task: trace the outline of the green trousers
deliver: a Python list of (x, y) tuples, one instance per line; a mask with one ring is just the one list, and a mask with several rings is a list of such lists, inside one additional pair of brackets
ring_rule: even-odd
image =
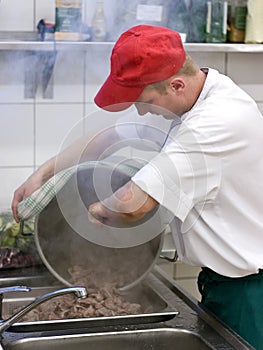
[(208, 309), (249, 343), (258, 350), (263, 350), (263, 270), (260, 273), (240, 278), (231, 278), (220, 275), (207, 268), (203, 268), (198, 277), (198, 287), (202, 297), (201, 303)]

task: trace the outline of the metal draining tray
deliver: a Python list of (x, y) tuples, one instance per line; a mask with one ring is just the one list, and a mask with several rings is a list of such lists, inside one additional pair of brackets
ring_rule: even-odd
[[(145, 282), (137, 286), (130, 290), (123, 292), (122, 294), (128, 302), (136, 303), (140, 303), (143, 310), (141, 314), (119, 316), (99, 317), (70, 319), (52, 320), (28, 322), (19, 322), (12, 326), (9, 330), (13, 332), (24, 332), (47, 331), (71, 329), (82, 327), (84, 328), (91, 327), (100, 327), (120, 325), (124, 325), (160, 322), (170, 320), (178, 314), (177, 310), (173, 307), (169, 306), (165, 300), (154, 287), (148, 277)], [(33, 287), (31, 291), (26, 293), (11, 293), (3, 298), (3, 308), (2, 310), (4, 319), (8, 315), (13, 314), (18, 309), (30, 303), (38, 296), (45, 294), (58, 288), (53, 286), (51, 287)]]
[[(49, 272), (44, 265), (39, 265), (37, 266), (30, 267), (11, 269), (1, 270), (0, 281), (0, 287), (7, 287), (21, 285), (25, 285), (29, 287), (56, 286), (61, 283), (56, 280)], [(21, 293), (20, 296), (21, 298)]]

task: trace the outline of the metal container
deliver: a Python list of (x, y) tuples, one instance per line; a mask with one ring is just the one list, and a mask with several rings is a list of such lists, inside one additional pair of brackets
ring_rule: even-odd
[[(171, 319), (177, 315), (178, 313), (176, 309), (170, 305), (160, 293), (159, 286), (155, 284), (155, 280), (151, 274), (145, 279), (144, 282), (127, 291), (123, 291), (121, 295), (125, 300), (126, 302), (135, 303), (140, 303), (142, 311), (141, 314), (113, 316), (91, 317), (68, 318), (52, 320), (32, 321), (28, 322), (20, 321), (9, 329), (13, 332), (20, 332), (53, 331), (73, 329), (77, 329), (80, 327), (102, 327), (118, 325), (135, 325), (143, 323), (153, 323), (166, 321)], [(32, 288), (30, 292), (24, 293), (11, 293), (4, 297), (3, 304), (3, 315), (4, 319), (13, 314), (19, 309), (33, 301), (37, 297), (57, 289), (53, 287), (41, 287), (39, 288)]]
[[(41, 258), (49, 270), (59, 281), (68, 286), (79, 284), (87, 286), (94, 283), (98, 286), (113, 283), (122, 290), (128, 289), (139, 283), (151, 270), (159, 256), (162, 247), (164, 227), (159, 209), (153, 211), (142, 220), (128, 227), (99, 227), (89, 222), (87, 215), (87, 207), (91, 204), (107, 197), (130, 180), (131, 176), (138, 170), (125, 164), (103, 163), (98, 162), (96, 166), (92, 165), (75, 173), (65, 186), (61, 189), (57, 195), (41, 213), (36, 220), (35, 237), (36, 245)], [(82, 279), (78, 279), (74, 270), (76, 266), (80, 268), (84, 274)], [(135, 242), (130, 243), (131, 239)]]

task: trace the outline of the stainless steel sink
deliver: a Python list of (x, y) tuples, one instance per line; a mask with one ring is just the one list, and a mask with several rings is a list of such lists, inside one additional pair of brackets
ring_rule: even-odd
[[(142, 314), (106, 317), (82, 318), (67, 319), (49, 320), (25, 322), (21, 321), (10, 327), (10, 331), (17, 333), (26, 333), (31, 332), (67, 329), (75, 329), (81, 326), (85, 327), (98, 326), (102, 327), (108, 325), (117, 325), (138, 324), (144, 322), (148, 323), (166, 321), (171, 319), (178, 314), (174, 307), (170, 307), (159, 293), (146, 283), (143, 283), (130, 290), (122, 292), (122, 295), (126, 301), (134, 303), (140, 303), (142, 308)], [(30, 292), (20, 293), (22, 292), (15, 292), (6, 294), (3, 299), (2, 308), (3, 318), (5, 319), (14, 314), (17, 310), (33, 301), (35, 298), (58, 289), (57, 286), (49, 287), (33, 287)]]
[(109, 332), (53, 336), (30, 338), (21, 339), (10, 343), (3, 348), (6, 350), (71, 350), (125, 350), (163, 350), (174, 350), (178, 349), (183, 350), (208, 350), (214, 349), (198, 335), (192, 332), (186, 330), (165, 328), (156, 328), (158, 329)]
[[(197, 349), (204, 350), (214, 349), (237, 350), (244, 350), (253, 349), (247, 343), (209, 314), (204, 311), (197, 302), (185, 295), (173, 280), (167, 278), (160, 268), (156, 267), (145, 280), (142, 295), (140, 289), (132, 296), (130, 301), (134, 302), (140, 300), (144, 307), (145, 314), (107, 317), (69, 319), (23, 322), (19, 322), (15, 324), (2, 334), (0, 349), (5, 350), (63, 350), (87, 350), (120, 350), (141, 350), (178, 350), (193, 350)], [(12, 307), (22, 304), (21, 295), (7, 295), (3, 307), (3, 311), (12, 311)], [(44, 289), (53, 288), (53, 284), (43, 288), (43, 283), (41, 288), (33, 288), (32, 293), (25, 293), (29, 300), (42, 293)], [(155, 307), (149, 311), (148, 306)]]

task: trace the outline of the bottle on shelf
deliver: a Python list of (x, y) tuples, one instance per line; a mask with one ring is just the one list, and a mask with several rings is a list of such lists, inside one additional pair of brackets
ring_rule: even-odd
[(56, 7), (55, 11), (55, 40), (71, 40), (75, 41), (77, 40), (81, 40), (81, 32), (82, 10), (82, 0), (56, 0), (55, 3)]
[[(110, 40), (114, 41), (118, 39), (119, 35), (125, 31), (129, 28), (136, 25), (143, 24), (161, 26), (167, 26), (169, 11), (170, 4), (170, 0), (118, 0), (118, 5), (115, 12), (112, 28), (110, 32)], [(182, 1), (184, 0), (177, 0)]]
[(101, 42), (106, 40), (107, 31), (106, 28), (106, 22), (104, 12), (104, 5), (103, 1), (97, 1), (94, 15), (92, 21), (91, 28), (92, 26), (92, 40), (97, 42)]
[(263, 1), (261, 0), (248, 0), (247, 9), (248, 11), (246, 21), (245, 42), (245, 43), (262, 44), (263, 42), (263, 20), (262, 22), (263, 14)]
[(247, 13), (247, 0), (232, 0), (229, 4), (228, 25), (228, 41), (233, 42), (240, 43), (244, 42), (245, 38), (246, 21)]
[(227, 39), (227, 17), (228, 5), (227, 1), (223, 0), (212, 0), (207, 2), (207, 8), (206, 31), (206, 43), (225, 43)]
[(170, 2), (169, 11), (168, 21), (167, 26), (172, 29), (180, 33), (186, 42), (205, 42), (206, 37), (205, 36), (206, 17), (206, 13), (207, 7), (206, 0), (174, 0)]

